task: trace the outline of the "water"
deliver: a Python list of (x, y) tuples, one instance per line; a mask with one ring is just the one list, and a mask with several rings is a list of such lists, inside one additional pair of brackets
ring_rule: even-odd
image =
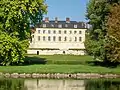
[(0, 79), (0, 90), (120, 90), (120, 83), (119, 79), (113, 80), (99, 80), (101, 79), (97, 80), (98, 79), (92, 80), (56, 80), (40, 79)]

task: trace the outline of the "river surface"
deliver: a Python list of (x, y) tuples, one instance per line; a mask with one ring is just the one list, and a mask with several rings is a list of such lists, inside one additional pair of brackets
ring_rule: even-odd
[(65, 79), (67, 80), (60, 79), (62, 80), (58, 80), (50, 79), (52, 80), (46, 79), (0, 79), (0, 90), (120, 90), (120, 79), (106, 79), (102, 80), (104, 79), (100, 80), (102, 79), (86, 80), (71, 80)]

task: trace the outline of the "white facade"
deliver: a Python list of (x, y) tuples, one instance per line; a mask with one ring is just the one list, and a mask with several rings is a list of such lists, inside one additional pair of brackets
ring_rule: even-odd
[(69, 54), (80, 55), (84, 55), (85, 53), (85, 48), (84, 44), (85, 38), (85, 33), (86, 29), (70, 28), (72, 29), (66, 28), (36, 28), (36, 30), (32, 35), (32, 42), (30, 42), (29, 50), (27, 51), (29, 55), (30, 54), (36, 54), (45, 55), (62, 54)]

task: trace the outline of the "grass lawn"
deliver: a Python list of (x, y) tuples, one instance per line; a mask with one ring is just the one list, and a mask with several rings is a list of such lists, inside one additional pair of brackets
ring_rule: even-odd
[(68, 65), (72, 64), (72, 65), (76, 64), (74, 65), (79, 64), (86, 64), (86, 62), (94, 61), (93, 60), (91, 56), (86, 56), (72, 55), (27, 55), (26, 60), (27, 61), (29, 61), (29, 63), (36, 63), (34, 62), (39, 63), (43, 64), (41, 63), (46, 64), (70, 64)]
[(37, 65), (21, 66), (1, 66), (0, 68), (0, 72), (7, 73), (16, 73), (14, 72), (19, 73), (102, 73), (100, 74), (109, 73), (114, 73), (119, 74), (120, 72), (120, 67), (114, 68), (108, 68), (99, 66), (95, 66), (81, 65), (54, 65), (56, 64), (52, 65), (47, 65), (48, 64), (44, 65)]
[(7, 73), (99, 73), (103, 74), (108, 73), (113, 73), (120, 74), (120, 68), (119, 66), (115, 68), (105, 67), (101, 67), (103, 66), (95, 65), (88, 62), (92, 62), (93, 60), (91, 56), (83, 56), (67, 55), (40, 55), (42, 56), (36, 55), (27, 55), (26, 59), (25, 60), (25, 61), (27, 63), (22, 66), (0, 66), (0, 72)]

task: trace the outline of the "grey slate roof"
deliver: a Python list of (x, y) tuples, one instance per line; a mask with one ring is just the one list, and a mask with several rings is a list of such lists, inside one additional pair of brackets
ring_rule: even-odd
[[(52, 20), (48, 22), (42, 21), (42, 23), (37, 25), (37, 28), (69, 28), (69, 29), (76, 28), (76, 29), (84, 29), (87, 28), (87, 26), (86, 23), (83, 22), (70, 21), (68, 24), (66, 21), (57, 21), (57, 23), (54, 20)], [(60, 24), (62, 27), (59, 27)], [(44, 25), (47, 27), (44, 27)], [(77, 25), (77, 27), (75, 27)], [(75, 25), (75, 26), (74, 26)]]

